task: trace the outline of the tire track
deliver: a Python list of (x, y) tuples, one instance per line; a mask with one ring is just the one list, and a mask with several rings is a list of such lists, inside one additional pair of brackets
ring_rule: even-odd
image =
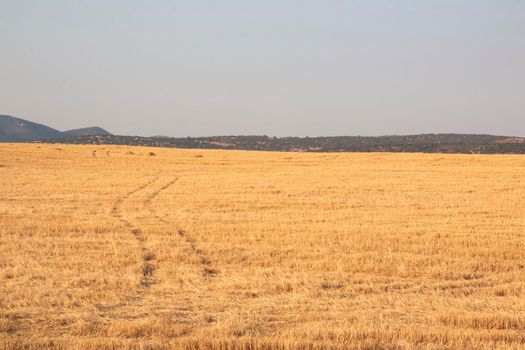
[[(135, 289), (134, 295), (125, 297), (125, 300), (113, 305), (94, 304), (100, 317), (104, 318), (132, 320), (143, 319), (152, 313), (159, 313), (163, 314), (169, 311), (166, 307), (170, 302), (171, 298), (161, 286), (157, 288), (149, 288), (160, 283), (160, 279), (155, 277), (155, 273), (159, 268), (155, 251), (147, 246), (146, 236), (142, 232), (141, 227), (148, 227), (152, 230), (162, 230), (175, 225), (156, 213), (152, 204), (155, 199), (165, 191), (176, 183), (181, 178), (176, 178), (161, 186), (160, 172), (147, 182), (117, 198), (111, 209), (111, 215), (121, 223), (133, 236), (142, 255), (142, 264), (139, 288)], [(194, 239), (184, 229), (177, 227), (175, 232), (183, 239), (182, 250), (187, 250), (183, 245), (187, 245), (188, 249), (199, 261), (204, 282), (209, 282), (220, 272), (213, 268), (211, 259), (197, 246)], [(150, 224), (146, 218), (126, 219), (124, 204), (134, 196), (142, 210), (147, 210), (151, 214), (145, 215), (155, 222)], [(156, 183), (157, 190), (151, 191), (151, 187)], [(160, 224), (164, 228), (154, 227), (155, 223)]]
[(212, 264), (212, 260), (205, 254), (205, 252), (198, 248), (196, 244), (194, 239), (190, 236), (186, 230), (182, 228), (178, 228), (178, 234), (184, 239), (186, 243), (191, 249), (192, 253), (198, 257), (200, 262), (203, 266), (203, 276), (206, 278), (211, 278), (216, 276), (220, 272), (218, 269), (214, 268)]
[(135, 189), (127, 193), (123, 196), (117, 199), (111, 211), (112, 215), (116, 218), (127, 228), (128, 228), (135, 238), (141, 251), (143, 263), (141, 270), (142, 274), (141, 282), (140, 280), (141, 285), (147, 288), (156, 283), (153, 274), (157, 267), (155, 257), (155, 253), (150, 250), (145, 244), (145, 239), (140, 228), (136, 227), (129, 221), (123, 217), (121, 209), (122, 206), (125, 201), (135, 194), (147, 188), (159, 179), (157, 175), (155, 178)]
[[(194, 239), (188, 234), (187, 230), (183, 228), (178, 227), (177, 232), (179, 236), (183, 238), (185, 242), (189, 247), (191, 251), (198, 259), (201, 265), (203, 265), (203, 276), (206, 278), (210, 278), (216, 276), (220, 271), (212, 266), (212, 261), (206, 254), (203, 250), (199, 249)], [(164, 191), (175, 184), (180, 178), (175, 178), (163, 186), (159, 189), (148, 196), (144, 203), (149, 209), (153, 217), (158, 221), (166, 225), (171, 225), (171, 223), (166, 220), (158, 215), (153, 209), (151, 205), (153, 200), (157, 197)]]

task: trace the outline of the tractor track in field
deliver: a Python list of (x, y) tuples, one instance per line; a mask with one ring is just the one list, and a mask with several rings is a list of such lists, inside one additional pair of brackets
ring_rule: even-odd
[[(156, 232), (180, 237), (180, 248), (189, 254), (190, 258), (188, 263), (199, 268), (202, 280), (194, 282), (207, 284), (212, 283), (220, 272), (214, 265), (204, 250), (200, 249), (194, 238), (184, 228), (162, 216), (155, 209), (154, 201), (179, 181), (181, 177), (168, 179), (159, 172), (150, 176), (148, 181), (116, 198), (109, 214), (118, 221), (134, 238), (137, 248), (141, 254), (140, 263), (139, 281), (137, 287), (124, 294), (118, 303), (97, 303), (93, 305), (99, 322), (106, 322), (110, 319), (126, 320), (127, 321), (144, 319), (153, 314), (170, 314), (176, 311), (179, 318), (185, 318), (192, 308), (191, 298), (186, 300), (183, 306), (170, 305), (172, 290), (163, 288), (160, 278), (155, 274), (160, 268), (155, 249), (148, 245), (148, 236)], [(139, 210), (139, 215), (147, 211), (146, 215), (133, 217), (131, 210), (136, 210), (138, 204)], [(134, 207), (126, 208), (126, 204), (134, 203)], [(93, 322), (90, 318), (85, 322)]]
[[(145, 190), (161, 179), (158, 175), (146, 183), (128, 192), (116, 200), (110, 213), (121, 222), (130, 232), (135, 238), (142, 255), (142, 267), (141, 269), (142, 275), (140, 283), (143, 287), (148, 288), (158, 282), (154, 277), (154, 272), (158, 269), (158, 265), (155, 252), (148, 248), (141, 228), (125, 218), (122, 211), (122, 207), (125, 202), (134, 195)], [(220, 271), (212, 266), (212, 261), (203, 250), (198, 247), (194, 238), (190, 235), (186, 229), (177, 226), (177, 233), (188, 247), (191, 253), (195, 255), (202, 266), (202, 272), (205, 279), (209, 279), (215, 277)], [(153, 200), (166, 190), (175, 184), (181, 178), (174, 178), (151, 193), (142, 201), (142, 205), (150, 211), (152, 217), (157, 221), (166, 225), (173, 225), (153, 210), (152, 205)]]
[(156, 283), (153, 274), (157, 267), (155, 259), (155, 253), (150, 250), (145, 244), (145, 239), (141, 229), (135, 226), (134, 224), (123, 217), (121, 208), (124, 202), (132, 196), (137, 193), (144, 190), (155, 182), (160, 178), (157, 175), (155, 178), (135, 189), (127, 193), (123, 196), (117, 199), (111, 211), (112, 215), (116, 218), (132, 233), (136, 240), (141, 251), (143, 263), (141, 270), (142, 274), (141, 285), (147, 288)]
[[(203, 250), (199, 249), (195, 241), (188, 233), (184, 228), (178, 227), (177, 232), (179, 236), (183, 238), (185, 242), (188, 246), (193, 254), (197, 257), (201, 265), (203, 265), (203, 275), (205, 278), (209, 278), (213, 277), (219, 273), (219, 270), (212, 267), (212, 260), (207, 256)], [(180, 178), (180, 177), (172, 180), (154, 192), (149, 195), (144, 202), (144, 203), (149, 209), (153, 217), (158, 221), (164, 223), (162, 224), (171, 225), (171, 223), (157, 214), (152, 208), (151, 204), (153, 200), (157, 197), (164, 191), (175, 184)]]
[(198, 257), (199, 261), (203, 267), (203, 276), (206, 278), (210, 278), (214, 277), (219, 274), (219, 270), (213, 267), (212, 260), (206, 255), (204, 251), (199, 248), (196, 244), (194, 239), (190, 236), (186, 230), (182, 228), (178, 228), (177, 232), (185, 241), (187, 245), (191, 248), (192, 253)]

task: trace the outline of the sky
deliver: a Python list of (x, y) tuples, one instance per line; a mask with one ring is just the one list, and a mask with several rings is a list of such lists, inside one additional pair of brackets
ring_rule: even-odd
[(210, 1), (198, 0), (0, 0), (0, 113), (16, 116), (63, 130), (97, 125), (115, 134), (150, 136), (154, 135), (183, 136), (238, 135), (300, 136), (379, 135), (433, 133), (478, 133), (525, 136), (525, 0), (273, 0), (257, 1), (235, 0)]

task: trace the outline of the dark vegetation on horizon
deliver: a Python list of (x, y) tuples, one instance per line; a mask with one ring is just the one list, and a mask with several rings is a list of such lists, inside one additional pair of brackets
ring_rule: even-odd
[(424, 134), (424, 135), (367, 137), (353, 136), (331, 137), (289, 137), (279, 138), (264, 136), (230, 136), (171, 138), (143, 137), (133, 136), (83, 136), (46, 140), (41, 142), (54, 143), (77, 144), (98, 144), (144, 146), (180, 148), (279, 151), (320, 152), (409, 152), (442, 153), (489, 154), (525, 154), (525, 138), (484, 135), (444, 134)]
[(217, 149), (275, 151), (318, 152), (414, 152), (437, 153), (492, 154), (525, 154), (525, 138), (502, 136), (462, 134), (423, 134), (419, 135), (366, 137), (356, 136), (324, 137), (286, 137), (280, 138), (264, 136), (224, 136), (175, 138), (163, 136), (146, 137), (113, 135), (101, 128), (97, 127), (78, 129), (63, 132), (46, 126), (18, 118), (0, 115), (0, 142), (37, 142), (70, 144), (123, 145), (178, 148)]

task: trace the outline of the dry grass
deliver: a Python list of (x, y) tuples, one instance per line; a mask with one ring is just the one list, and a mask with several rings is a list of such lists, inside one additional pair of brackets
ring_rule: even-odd
[(158, 149), (102, 146), (4, 145), (0, 145), (0, 347), (8, 349), (119, 349), (210, 348), (225, 349), (424, 348), (438, 349), (525, 348), (525, 156), (412, 155), (408, 154), (312, 154)]

